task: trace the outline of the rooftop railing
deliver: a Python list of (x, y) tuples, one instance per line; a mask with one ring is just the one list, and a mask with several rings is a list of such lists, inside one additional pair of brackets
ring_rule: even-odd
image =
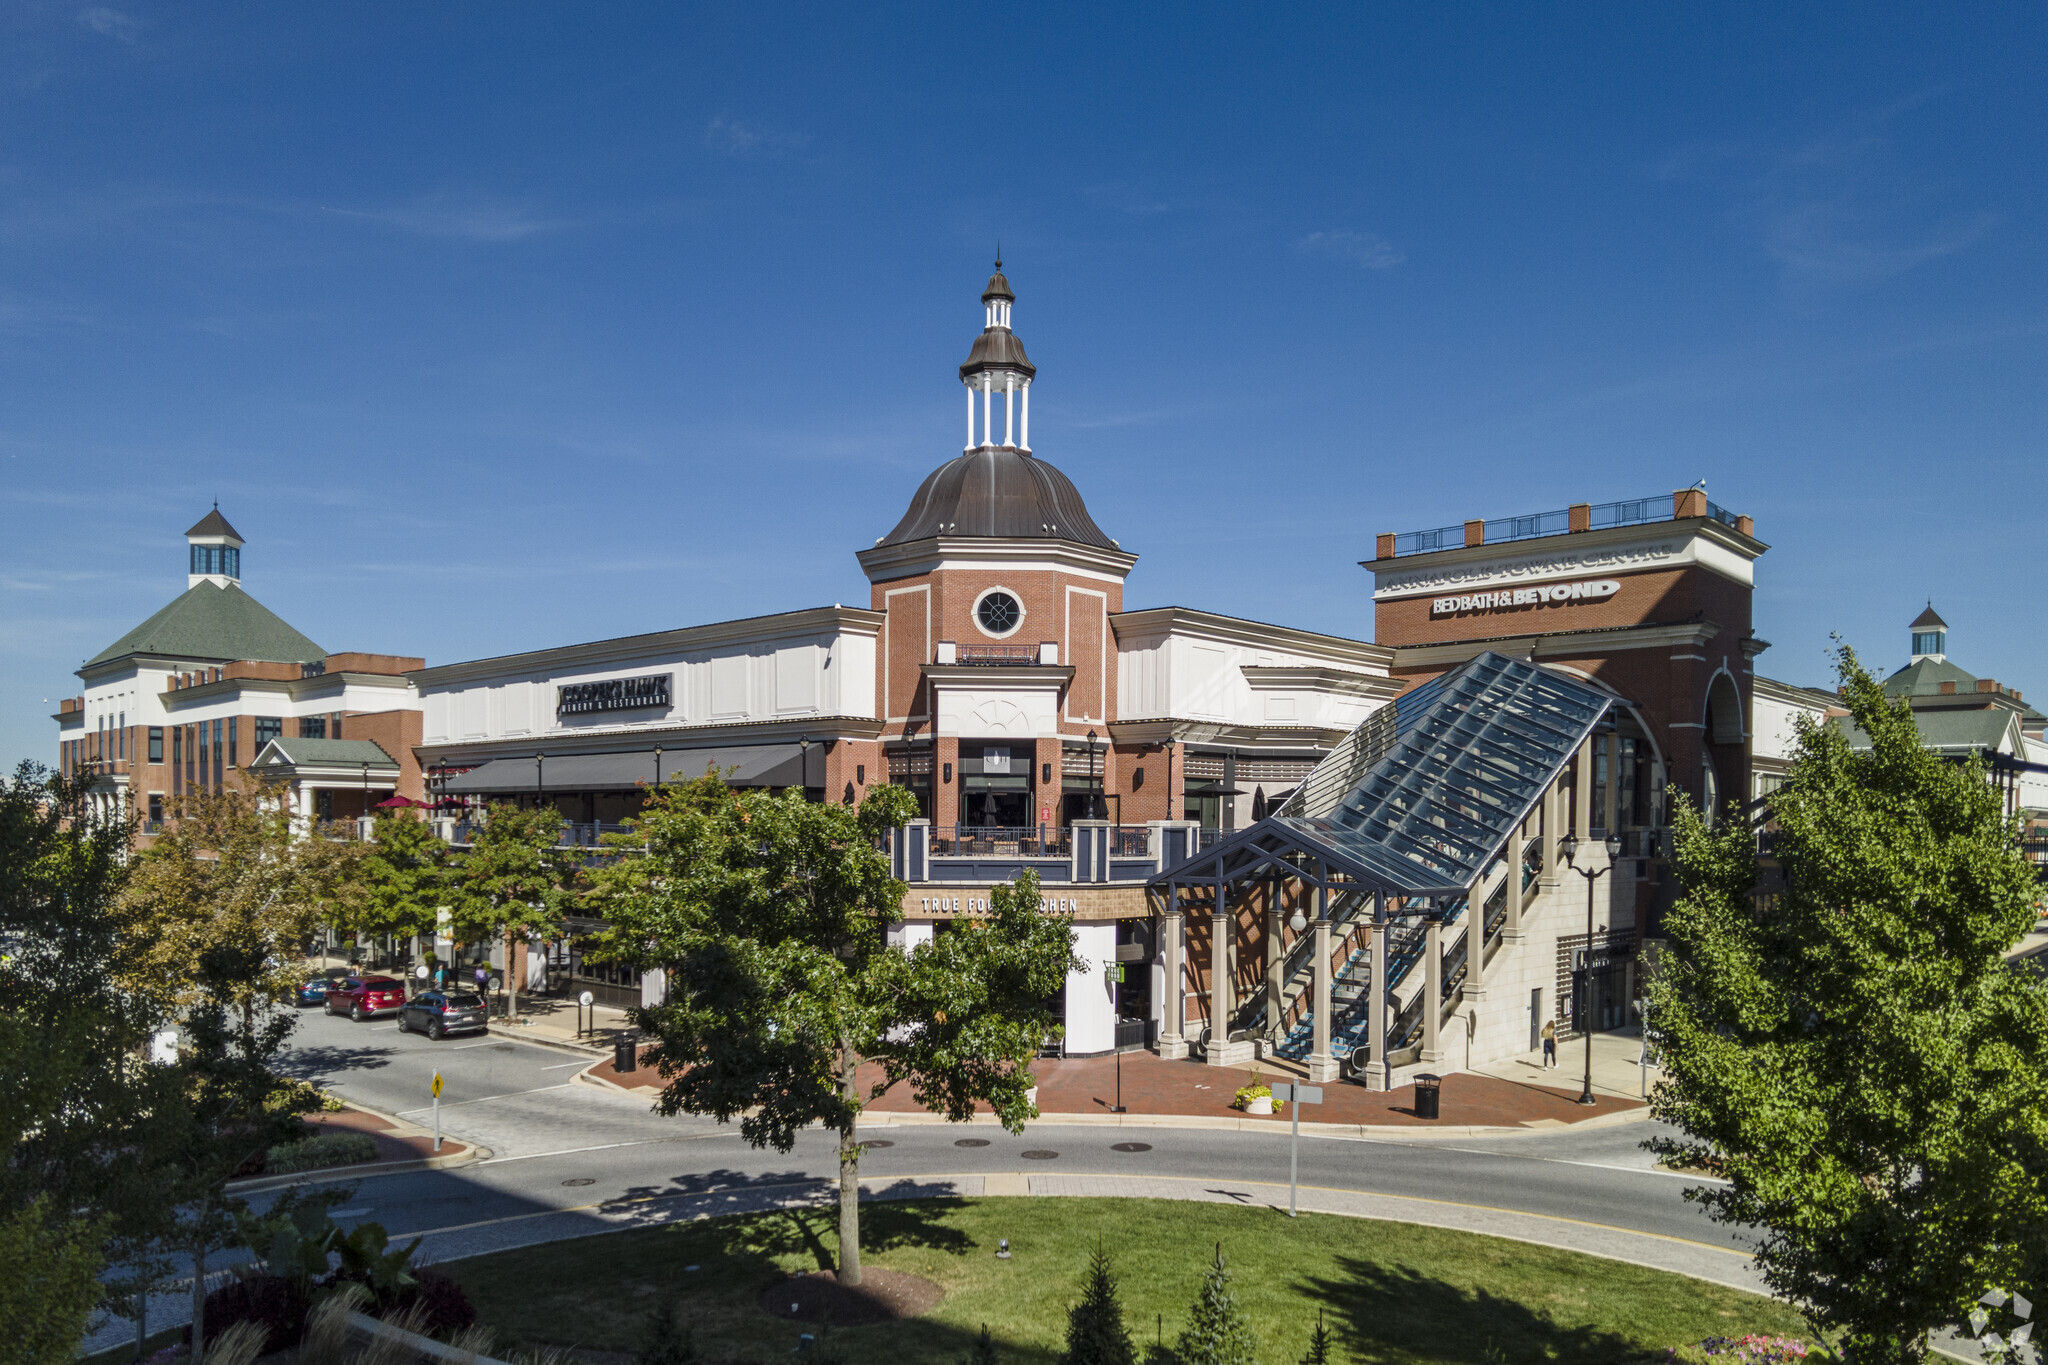
[[(1675, 520), (1677, 499), (1670, 493), (1590, 505), (1587, 529), (1594, 530)], [(1489, 545), (1562, 535), (1572, 531), (1570, 508), (1485, 520), (1480, 543)], [(1468, 543), (1465, 523), (1393, 535), (1393, 556), (1400, 557), (1461, 547)], [(1707, 516), (1731, 528), (1737, 528), (1737, 515), (1710, 501), (1705, 503)]]

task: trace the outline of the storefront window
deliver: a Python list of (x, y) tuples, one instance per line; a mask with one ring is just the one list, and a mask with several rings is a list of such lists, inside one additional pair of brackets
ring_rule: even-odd
[(960, 757), (960, 793), (961, 823), (968, 826), (1018, 828), (1036, 825), (1032, 806), (1034, 749), (1026, 746), (990, 745), (974, 746), (962, 745)]

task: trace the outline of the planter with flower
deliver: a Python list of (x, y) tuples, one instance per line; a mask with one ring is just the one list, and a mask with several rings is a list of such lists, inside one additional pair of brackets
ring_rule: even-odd
[(1247, 1084), (1236, 1091), (1233, 1102), (1234, 1106), (1251, 1115), (1274, 1115), (1284, 1110), (1285, 1101), (1275, 1101), (1271, 1088), (1263, 1082), (1262, 1072), (1255, 1069), (1250, 1072)]

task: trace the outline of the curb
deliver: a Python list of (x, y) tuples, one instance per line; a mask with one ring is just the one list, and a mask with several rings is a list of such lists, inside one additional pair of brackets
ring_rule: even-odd
[[(1438, 1137), (1478, 1137), (1523, 1136), (1610, 1127), (1648, 1119), (1647, 1109), (1600, 1116), (1556, 1127), (1533, 1128), (1521, 1125), (1370, 1125), (1303, 1122), (1299, 1129), (1304, 1136), (1399, 1141), (1425, 1140)], [(1170, 1115), (1078, 1113), (1041, 1113), (1032, 1123), (1088, 1126), (1174, 1128), (1197, 1130), (1290, 1132), (1292, 1126), (1284, 1119), (1233, 1118), (1209, 1115)], [(945, 1115), (916, 1112), (865, 1112), (862, 1116), (862, 1129), (949, 1123)], [(971, 1125), (997, 1126), (995, 1116), (978, 1113), (966, 1122)]]
[(543, 1035), (537, 1035), (506, 1027), (495, 1022), (486, 1027), (488, 1035), (572, 1055), (589, 1057), (599, 1061), (610, 1053), (608, 1048), (599, 1048), (557, 1039)]
[(424, 1170), (452, 1168), (490, 1159), (492, 1154), (489, 1148), (466, 1144), (467, 1151), (440, 1156), (396, 1161), (367, 1163), (275, 1176), (258, 1176), (230, 1182), (225, 1187), (230, 1194), (260, 1193), (296, 1185), (315, 1185)]

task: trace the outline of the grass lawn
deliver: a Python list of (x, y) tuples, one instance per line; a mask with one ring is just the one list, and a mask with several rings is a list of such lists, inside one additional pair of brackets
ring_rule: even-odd
[[(1298, 1361), (1319, 1306), (1343, 1347), (1338, 1359), (1378, 1362), (1454, 1362), (1458, 1365), (1618, 1365), (1707, 1337), (1758, 1332), (1807, 1337), (1797, 1313), (1773, 1300), (1679, 1276), (1522, 1243), (1403, 1224), (1197, 1203), (1132, 1199), (1007, 1198), (923, 1200), (863, 1204), (864, 1264), (920, 1274), (945, 1287), (946, 1299), (926, 1318), (834, 1331), (830, 1339), (851, 1365), (954, 1365), (984, 1322), (991, 1328), (1004, 1365), (1050, 1365), (1063, 1345), (1066, 1317), (1098, 1237), (1113, 1257), (1128, 1324), (1142, 1348), (1174, 1340), (1216, 1244), (1220, 1241), (1267, 1365)], [(500, 1342), (633, 1351), (647, 1308), (668, 1295), (696, 1326), (701, 1360), (763, 1362), (788, 1358), (800, 1329), (759, 1312), (757, 1294), (780, 1277), (833, 1265), (836, 1210), (818, 1209), (716, 1219), (595, 1236), (444, 1264), (462, 1283)], [(993, 1257), (1000, 1237), (1011, 1239), (1012, 1260)]]

